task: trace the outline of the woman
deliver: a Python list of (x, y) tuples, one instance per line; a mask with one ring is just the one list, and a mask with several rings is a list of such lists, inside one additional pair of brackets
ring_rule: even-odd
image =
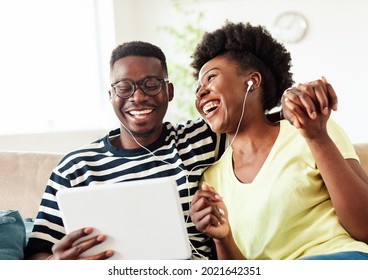
[(221, 159), (207, 170), (202, 179), (202, 189), (195, 194), (190, 211), (191, 218), (197, 229), (213, 238), (219, 259), (368, 259), (368, 195), (368, 178), (359, 164), (358, 158), (351, 143), (341, 128), (329, 118), (331, 110), (327, 105), (311, 113), (306, 101), (298, 96), (309, 96), (319, 104), (325, 103), (327, 96), (335, 95), (332, 86), (324, 79), (291, 88), (286, 93), (285, 105), (293, 110), (295, 127), (286, 120), (271, 124), (265, 117), (265, 112), (278, 105), (283, 92), (292, 85), (291, 62), (290, 56), (283, 46), (274, 40), (264, 28), (241, 23), (237, 24), (227, 22), (222, 28), (206, 34), (194, 53), (192, 62), (198, 82), (196, 94), (196, 108), (215, 133), (226, 133), (231, 144)]

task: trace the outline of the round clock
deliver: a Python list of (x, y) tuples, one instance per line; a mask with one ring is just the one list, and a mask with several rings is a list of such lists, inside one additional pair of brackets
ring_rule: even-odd
[(294, 43), (298, 42), (302, 40), (306, 34), (308, 25), (306, 18), (302, 14), (295, 12), (285, 12), (275, 19), (274, 26), (275, 36), (284, 42), (289, 43)]

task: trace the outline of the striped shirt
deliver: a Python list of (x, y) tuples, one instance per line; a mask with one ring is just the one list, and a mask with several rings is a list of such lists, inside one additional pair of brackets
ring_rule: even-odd
[(192, 249), (192, 258), (213, 258), (210, 239), (196, 230), (188, 215), (191, 200), (198, 187), (198, 182), (205, 169), (214, 162), (220, 149), (216, 148), (222, 146), (218, 138), (203, 120), (199, 119), (175, 126), (167, 122), (163, 123), (163, 129), (160, 137), (157, 141), (146, 147), (149, 151), (142, 148), (125, 150), (114, 147), (110, 141), (120, 135), (120, 129), (113, 130), (105, 137), (68, 154), (63, 158), (53, 171), (48, 181), (28, 244), (26, 250), (26, 257), (41, 252), (51, 253), (52, 245), (64, 236), (65, 232), (55, 196), (58, 190), (65, 188), (88, 186), (99, 184), (169, 176), (175, 178), (182, 205), (184, 217)]

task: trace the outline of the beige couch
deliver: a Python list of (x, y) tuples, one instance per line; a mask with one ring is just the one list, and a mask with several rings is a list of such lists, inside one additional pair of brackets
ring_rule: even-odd
[(53, 169), (64, 155), (55, 153), (29, 152), (18, 152), (4, 151), (0, 153), (0, 209), (9, 209), (18, 210), (23, 218), (34, 218), (36, 216), (41, 198), (46, 186), (47, 181)]
[[(0, 152), (0, 209), (11, 209), (18, 210), (23, 218), (35, 217), (37, 213), (39, 204), (48, 179), (53, 169), (62, 158), (62, 154), (34, 152)], [(368, 144), (354, 144), (355, 148), (363, 166), (368, 175)]]

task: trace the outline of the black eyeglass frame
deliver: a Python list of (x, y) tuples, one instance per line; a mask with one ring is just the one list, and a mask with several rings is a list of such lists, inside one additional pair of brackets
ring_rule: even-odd
[[(118, 97), (123, 99), (127, 99), (134, 95), (134, 94), (138, 88), (140, 88), (144, 94), (150, 97), (152, 97), (156, 96), (160, 93), (162, 89), (162, 85), (169, 82), (169, 79), (165, 78), (149, 77), (142, 80), (135, 82), (130, 80), (124, 79), (118, 81), (112, 84), (111, 85), (115, 93)], [(116, 89), (116, 85), (120, 83), (121, 82), (128, 82), (132, 87), (132, 91), (129, 96), (120, 96)], [(148, 80), (152, 80), (150, 79), (154, 79), (158, 81), (159, 81), (160, 85), (158, 89), (157, 93), (151, 94), (146, 92), (147, 88), (144, 87), (144, 83)]]

